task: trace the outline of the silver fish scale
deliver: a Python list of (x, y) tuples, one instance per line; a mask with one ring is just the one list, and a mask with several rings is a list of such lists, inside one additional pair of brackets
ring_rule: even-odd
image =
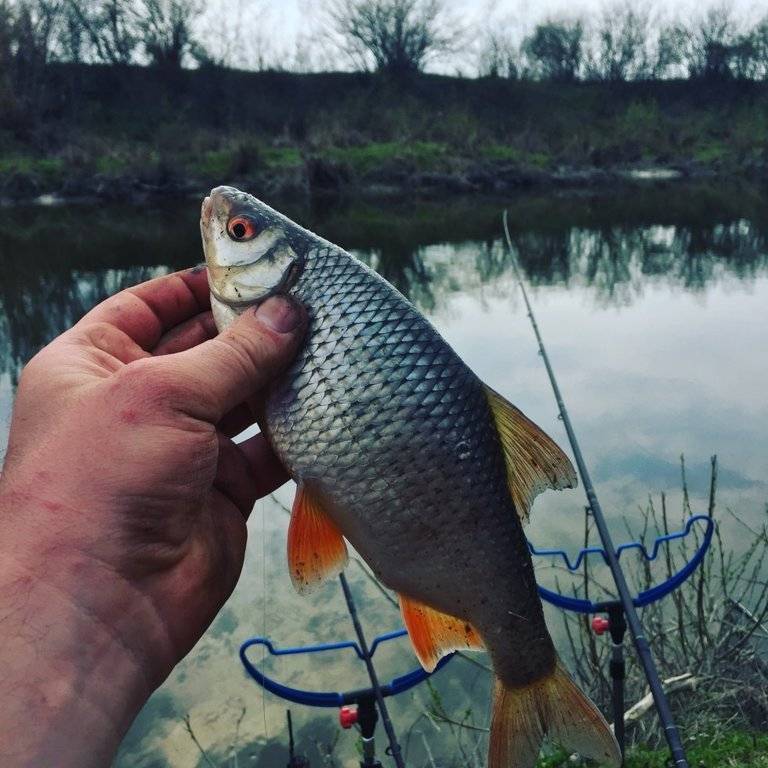
[[(544, 643), (543, 652), (552, 645), (543, 623), (528, 551), (509, 495), (503, 457), (482, 384), (426, 320), (403, 296), (374, 272), (345, 252), (329, 245), (308, 252), (304, 271), (292, 293), (307, 306), (312, 323), (304, 351), (273, 391), (267, 403), (267, 427), (272, 444), (291, 473), (316, 493), (350, 542), (387, 586), (473, 623), (484, 637), (501, 677), (520, 679), (535, 678), (535, 659), (510, 658), (510, 632), (515, 644)], [(493, 600), (482, 597), (477, 584), (493, 585)]]

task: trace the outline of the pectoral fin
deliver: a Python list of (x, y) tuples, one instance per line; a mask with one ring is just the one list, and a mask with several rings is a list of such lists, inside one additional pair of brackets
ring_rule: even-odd
[(348, 560), (347, 547), (341, 532), (325, 511), (321, 503), (305, 485), (300, 484), (294, 500), (288, 532), (288, 560), (291, 579), (296, 590), (302, 595), (310, 592), (332, 577), (342, 572)]
[(570, 460), (554, 441), (518, 409), (493, 390), (485, 386), (487, 397), (494, 418), (506, 461), (508, 483), (513, 502), (522, 523), (528, 522), (531, 505), (538, 494), (549, 488), (557, 490), (576, 487), (578, 482), (576, 473)]
[(484, 645), (479, 635), (472, 625), (460, 619), (440, 612), (415, 600), (399, 595), (401, 613), (415, 653), (422, 667), (429, 672), (433, 671), (440, 659), (453, 651), (465, 649), (483, 649)]

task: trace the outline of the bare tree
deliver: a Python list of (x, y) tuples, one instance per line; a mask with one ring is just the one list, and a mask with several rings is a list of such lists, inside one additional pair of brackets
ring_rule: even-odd
[(649, 11), (645, 8), (636, 7), (625, 0), (620, 0), (604, 7), (598, 22), (597, 30), (596, 49), (589, 67), (590, 75), (598, 79), (620, 81), (648, 78), (653, 70), (653, 56), (650, 49), (651, 39), (651, 24)]
[(146, 53), (153, 65), (170, 69), (180, 69), (185, 57), (193, 49), (192, 25), (203, 9), (196, 0), (142, 0), (137, 11), (137, 26)]
[(133, 61), (138, 41), (138, 32), (135, 13), (130, 0), (66, 0), (73, 27), (79, 24), (92, 49), (94, 59), (104, 63), (116, 65), (128, 64)]
[[(190, 57), (205, 65), (258, 71), (277, 66), (281, 58), (274, 42), (279, 38), (270, 6), (263, 0), (206, 0), (203, 11), (192, 25), (195, 36), (190, 47)], [(285, 53), (282, 58), (288, 60), (289, 54)]]
[(58, 35), (58, 53), (63, 60), (77, 63), (85, 61), (91, 48), (86, 29), (83, 25), (78, 11), (74, 8), (72, 3), (66, 2), (62, 9), (62, 20)]
[(739, 79), (749, 79), (753, 80), (766, 79), (768, 75), (768, 16), (765, 16), (750, 29), (739, 34), (730, 46), (730, 69), (733, 76)]
[(327, 12), (331, 25), (341, 40), (341, 46), (357, 65), (367, 68), (372, 64), (377, 70), (399, 75), (422, 70), (429, 60), (456, 50), (463, 32), (457, 25), (449, 22), (443, 0), (329, 0)]
[(657, 40), (656, 51), (651, 71), (652, 78), (659, 79), (670, 76), (679, 76), (685, 72), (683, 68), (684, 62), (685, 34), (681, 27), (674, 26), (665, 26), (660, 29)]
[(729, 51), (729, 66), (730, 72), (735, 78), (744, 80), (751, 79), (758, 79), (760, 66), (758, 56), (758, 48), (757, 29), (738, 36), (730, 46)]
[(35, 114), (38, 110), (45, 86), (45, 67), (53, 57), (56, 34), (61, 17), (62, 5), (60, 0), (22, 0), (14, 8), (11, 32), (11, 80), (16, 102), (28, 116)]
[(11, 10), (6, 0), (0, 0), (0, 70), (4, 75), (8, 72), (10, 65), (11, 55), (12, 28), (13, 22)]
[(715, 79), (723, 79), (732, 75), (731, 66), (733, 47), (737, 38), (737, 31), (730, 6), (723, 4), (708, 9), (698, 23), (689, 29), (680, 28), (678, 37), (682, 45), (684, 60), (687, 65), (690, 78)]
[(7, 0), (0, 0), (0, 125), (4, 122), (3, 118), (11, 117), (15, 112), (16, 107), (13, 87), (11, 80), (13, 21), (12, 12)]
[(584, 27), (581, 20), (563, 21), (549, 21), (539, 24), (532, 33), (523, 43), (523, 51), (531, 63), (533, 70), (540, 78), (562, 82), (573, 81), (579, 76), (583, 64), (584, 44)]
[(768, 15), (766, 15), (754, 28), (751, 32), (752, 45), (755, 64), (754, 78), (768, 79)]
[(500, 28), (490, 25), (483, 34), (478, 55), (478, 75), (489, 77), (503, 77), (511, 79), (516, 79), (520, 77), (523, 71), (521, 66), (519, 46), (515, 44), (511, 35), (504, 27)]

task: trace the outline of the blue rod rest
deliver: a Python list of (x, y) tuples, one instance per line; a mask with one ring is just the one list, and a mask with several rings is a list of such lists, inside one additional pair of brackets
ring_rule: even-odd
[[(258, 669), (248, 657), (248, 650), (254, 646), (261, 645), (273, 656), (293, 655), (324, 652), (345, 649), (352, 649), (360, 660), (364, 660), (364, 653), (355, 641), (346, 641), (280, 649), (275, 647), (268, 638), (256, 637), (246, 641), (240, 646), (239, 655), (247, 674), (266, 690), (284, 699), (295, 703), (316, 707), (340, 707), (356, 700), (364, 690), (353, 690), (345, 692), (317, 691), (306, 690), (287, 686), (269, 677)], [(434, 673), (428, 673), (419, 667), (382, 685), (381, 689), (383, 696), (392, 696), (400, 694), (421, 683)], [(399, 629), (376, 637), (371, 644), (370, 652), (371, 658), (382, 643), (407, 635), (406, 629)], [(452, 655), (442, 659), (436, 668), (435, 672), (450, 661)]]
[[(248, 649), (261, 644), (273, 657), (352, 649), (361, 661), (365, 657), (359, 645), (354, 640), (279, 649), (267, 638), (257, 637), (246, 641), (240, 646), (239, 655), (247, 674), (266, 690), (291, 702), (316, 707), (340, 707), (355, 700), (368, 689), (342, 692), (304, 690), (287, 686), (269, 677), (258, 669), (248, 658)], [(704, 524), (704, 536), (694, 556), (676, 573), (662, 583), (639, 593), (633, 600), (635, 607), (643, 607), (664, 597), (682, 584), (700, 564), (711, 543), (715, 527), (714, 520), (706, 515), (695, 515), (688, 520), (683, 530), (657, 537), (649, 551), (644, 544), (636, 541), (623, 544), (616, 549), (618, 558), (626, 551), (638, 550), (649, 563), (657, 559), (661, 546), (689, 535), (694, 524)], [(587, 614), (604, 612), (612, 601), (599, 602), (563, 595), (539, 585), (538, 590), (541, 598), (562, 609)], [(607, 564), (607, 557), (603, 548), (595, 546), (581, 549), (573, 561), (563, 549), (538, 549), (528, 541), (528, 547), (533, 556), (560, 557), (569, 571), (576, 572), (589, 555), (600, 555)], [(419, 667), (381, 686), (383, 696), (399, 695), (426, 680), (431, 675)], [(407, 635), (405, 628), (378, 635), (371, 644), (370, 653), (372, 657), (382, 643)], [(440, 660), (435, 672), (449, 662), (453, 654)]]
[[(704, 523), (704, 535), (699, 547), (691, 559), (677, 572), (664, 582), (639, 593), (633, 600), (635, 607), (643, 607), (664, 597), (678, 587), (693, 573), (704, 557), (711, 543), (715, 526), (714, 519), (706, 515), (697, 515), (689, 518), (683, 530), (656, 537), (650, 552), (643, 543), (634, 541), (620, 545), (616, 551), (619, 558), (625, 551), (638, 550), (647, 561), (651, 562), (657, 558), (662, 545), (688, 536), (694, 524)], [(562, 609), (582, 613), (599, 613), (605, 611), (609, 601), (594, 602), (590, 600), (562, 595), (539, 585), (538, 590), (541, 598)], [(563, 549), (538, 549), (528, 541), (530, 553), (535, 556), (552, 556), (561, 558), (570, 572), (578, 571), (587, 556), (599, 554), (607, 565), (607, 555), (601, 547), (594, 546), (581, 549), (573, 562)]]

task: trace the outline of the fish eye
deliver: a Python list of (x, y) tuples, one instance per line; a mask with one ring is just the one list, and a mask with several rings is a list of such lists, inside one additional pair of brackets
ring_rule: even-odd
[(252, 220), (244, 216), (237, 216), (228, 221), (227, 230), (230, 238), (240, 242), (250, 240), (257, 234), (255, 225)]

